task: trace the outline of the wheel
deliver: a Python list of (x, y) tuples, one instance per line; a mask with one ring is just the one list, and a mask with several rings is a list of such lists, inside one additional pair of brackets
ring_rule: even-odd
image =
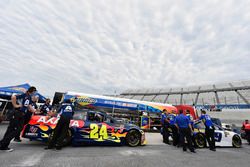
[(242, 143), (241, 139), (239, 135), (234, 135), (232, 139), (232, 143), (233, 147), (240, 148), (242, 144)]
[(194, 138), (194, 143), (196, 147), (201, 148), (205, 148), (206, 146), (206, 140), (205, 135), (201, 133), (197, 133)]
[(141, 137), (141, 135), (139, 131), (135, 130), (130, 130), (126, 136), (126, 142), (129, 146), (134, 147), (140, 145)]

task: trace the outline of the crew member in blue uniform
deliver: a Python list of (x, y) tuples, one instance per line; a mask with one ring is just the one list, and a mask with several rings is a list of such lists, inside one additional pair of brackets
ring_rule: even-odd
[(63, 141), (67, 135), (69, 128), (71, 118), (72, 119), (74, 112), (74, 108), (73, 104), (70, 100), (65, 103), (63, 103), (59, 110), (59, 115), (58, 113), (59, 120), (54, 130), (54, 133), (52, 138), (49, 142), (48, 147), (44, 148), (47, 149), (51, 149), (56, 148), (56, 150), (61, 150), (61, 149), (63, 146)]
[(187, 151), (185, 140), (186, 139), (188, 146), (189, 150), (194, 153), (195, 153), (194, 147), (192, 143), (192, 139), (191, 134), (192, 134), (192, 130), (189, 119), (188, 118), (188, 117), (183, 114), (183, 110), (181, 110), (180, 109), (179, 114), (176, 118), (176, 125), (179, 131), (180, 135), (180, 141), (183, 148), (183, 151)]
[(50, 111), (51, 113), (52, 108), (51, 103), (50, 105), (51, 101), (49, 98), (47, 98), (45, 103), (40, 107), (40, 112), (37, 114), (42, 115), (47, 115)]
[(175, 111), (172, 111), (172, 113), (168, 115), (169, 122), (171, 130), (172, 130), (173, 144), (175, 146), (177, 146), (179, 142), (179, 137), (178, 130), (175, 123), (176, 117)]
[(10, 120), (9, 125), (2, 140), (0, 142), (0, 150), (4, 150), (8, 152), (13, 151), (13, 149), (9, 148), (10, 141), (18, 135), (21, 131), (23, 127), (25, 119), (25, 115), (28, 110), (32, 112), (35, 112), (34, 108), (33, 110), (31, 103), (32, 104), (31, 96), (35, 94), (36, 90), (36, 88), (32, 86), (27, 90), (27, 92), (20, 95), (17, 95), (13, 94), (11, 98), (12, 104), (15, 110), (13, 115), (11, 119)]
[(161, 121), (162, 129), (163, 137), (163, 141), (165, 144), (169, 144), (169, 130), (170, 126), (168, 118), (168, 114), (166, 109), (164, 109), (161, 115)]
[(202, 120), (203, 121), (206, 128), (205, 129), (205, 134), (207, 141), (209, 145), (210, 150), (212, 151), (216, 151), (215, 142), (214, 136), (214, 132), (215, 128), (214, 129), (213, 123), (210, 116), (206, 114), (206, 111), (204, 110), (201, 111), (201, 115), (199, 119), (200, 120)]
[[(39, 97), (37, 95), (33, 95), (31, 98), (32, 102), (31, 103), (32, 108), (37, 112), (38, 108), (37, 104)], [(30, 120), (33, 114), (33, 112), (28, 109), (24, 116), (24, 125), (26, 125)], [(20, 138), (21, 130), (20, 133), (15, 137), (14, 141), (17, 142), (21, 142), (22, 140)]]
[(192, 129), (193, 131), (194, 127), (193, 128), (194, 125), (194, 121), (193, 117), (190, 113), (190, 110), (186, 110), (186, 115), (188, 118), (190, 122)]

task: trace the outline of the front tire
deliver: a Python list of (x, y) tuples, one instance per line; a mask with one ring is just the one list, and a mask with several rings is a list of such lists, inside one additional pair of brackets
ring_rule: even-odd
[(126, 136), (126, 142), (129, 146), (134, 147), (140, 145), (141, 137), (141, 135), (139, 131), (137, 130), (130, 130)]
[(241, 139), (239, 135), (234, 135), (232, 139), (232, 143), (233, 147), (238, 148), (240, 148), (242, 144), (242, 143)]
[(197, 148), (205, 148), (206, 146), (206, 140), (205, 135), (201, 133), (197, 133), (194, 138), (194, 143)]

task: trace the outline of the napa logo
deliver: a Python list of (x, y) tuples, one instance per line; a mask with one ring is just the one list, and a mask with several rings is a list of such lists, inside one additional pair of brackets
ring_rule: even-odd
[(75, 100), (75, 102), (81, 105), (82, 106), (89, 105), (90, 104), (94, 104), (98, 101), (96, 99), (85, 96), (78, 96)]

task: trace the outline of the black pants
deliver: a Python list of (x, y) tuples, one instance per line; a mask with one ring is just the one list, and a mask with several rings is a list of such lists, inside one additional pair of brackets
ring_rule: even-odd
[(186, 139), (188, 147), (190, 151), (194, 151), (194, 147), (192, 141), (191, 131), (190, 128), (181, 128), (179, 129), (180, 133), (180, 141), (184, 151), (185, 149), (186, 151), (187, 147), (185, 142), (185, 138)]
[(169, 130), (170, 127), (169, 124), (168, 125), (167, 123), (163, 125), (163, 142), (165, 143), (169, 143), (169, 135), (170, 137)]
[(171, 127), (173, 140), (173, 145), (176, 146), (179, 144), (179, 135), (177, 127), (174, 125), (169, 126)]
[(7, 148), (9, 145), (12, 139), (19, 134), (20, 134), (21, 131), (23, 127), (24, 121), (24, 113), (23, 113), (20, 111), (16, 110), (13, 115), (11, 119), (10, 120), (9, 125), (5, 133), (3, 138), (0, 142), (2, 148)]
[[(32, 113), (28, 111), (29, 112), (25, 113), (24, 117), (24, 121), (23, 126), (27, 124), (28, 124), (29, 120), (30, 121), (32, 114)], [(15, 139), (20, 139), (20, 135), (21, 131), (15, 136)], [(23, 127), (22, 128), (23, 130)]]
[(210, 150), (211, 149), (215, 149), (215, 145), (214, 132), (214, 128), (211, 129), (207, 127), (205, 130), (205, 134), (207, 142), (208, 142)]
[(54, 130), (54, 133), (51, 140), (50, 139), (48, 147), (51, 148), (56, 147), (54, 146), (58, 147), (62, 147), (63, 145), (63, 141), (67, 135), (69, 129), (70, 119), (69, 117), (66, 117), (62, 115), (59, 120)]

